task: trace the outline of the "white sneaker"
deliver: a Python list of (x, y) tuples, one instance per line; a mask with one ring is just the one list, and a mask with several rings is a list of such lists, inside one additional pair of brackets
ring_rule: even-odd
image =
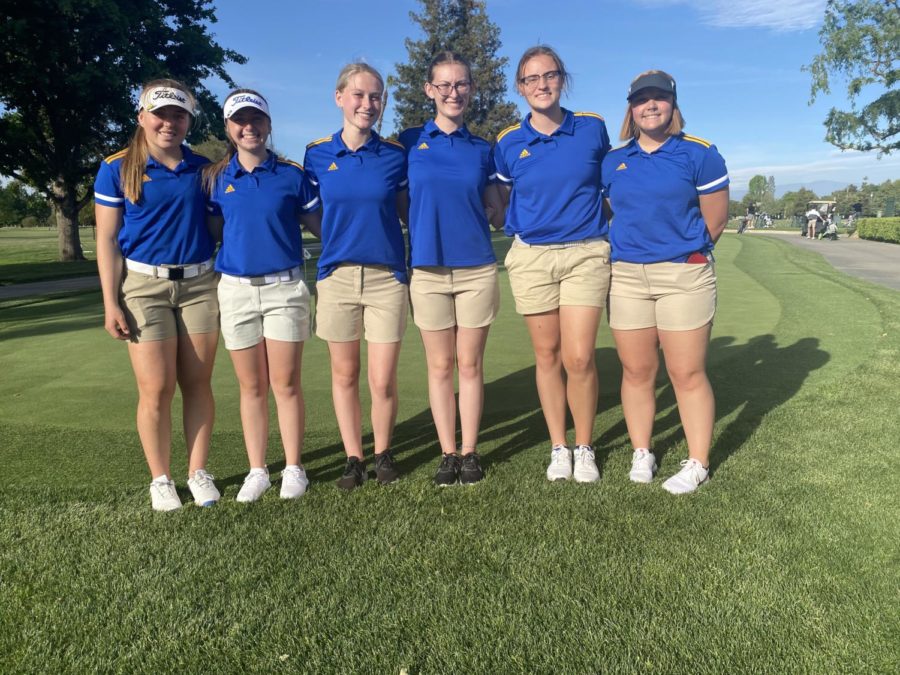
[(269, 478), (268, 469), (257, 471), (253, 470), (247, 475), (239, 492), (236, 498), (236, 502), (248, 503), (257, 501), (271, 485)]
[(182, 503), (176, 491), (174, 481), (169, 480), (165, 481), (152, 481), (150, 487), (150, 492), (152, 507), (154, 511), (169, 511), (176, 510), (182, 507)]
[(566, 445), (555, 445), (551, 451), (551, 460), (546, 472), (547, 479), (551, 481), (558, 481), (569, 480), (572, 476), (572, 452)]
[(595, 462), (595, 454), (591, 446), (583, 445), (578, 445), (574, 450), (574, 469), (573, 473), (575, 481), (581, 483), (590, 483), (597, 482), (600, 478), (600, 474)]
[(304, 468), (295, 466), (285, 467), (282, 473), (282, 480), (280, 494), (281, 499), (295, 499), (304, 495), (309, 485), (309, 481)]
[(673, 494), (686, 494), (694, 491), (708, 479), (708, 469), (704, 468), (698, 460), (695, 459), (681, 460), (681, 470), (663, 483), (662, 487), (669, 492)]
[(195, 472), (193, 477), (188, 480), (188, 485), (197, 506), (210, 507), (216, 504), (220, 498), (220, 493), (214, 483), (214, 477), (204, 470), (198, 468)]
[(652, 480), (658, 468), (654, 454), (646, 449), (639, 449), (634, 451), (632, 460), (632, 464), (629, 477), (632, 482), (641, 483), (650, 483)]

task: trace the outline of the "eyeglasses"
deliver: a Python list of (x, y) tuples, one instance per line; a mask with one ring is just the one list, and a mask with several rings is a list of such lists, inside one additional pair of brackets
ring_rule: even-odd
[(545, 80), (549, 84), (559, 81), (562, 77), (562, 72), (559, 70), (553, 70), (539, 75), (535, 74), (523, 77), (519, 79), (519, 83), (529, 88), (535, 87), (541, 80)]
[(440, 95), (445, 96), (449, 95), (454, 90), (460, 94), (467, 94), (471, 88), (471, 82), (467, 81), (460, 81), (452, 84), (447, 82), (435, 83), (428, 83), (432, 86), (437, 89)]

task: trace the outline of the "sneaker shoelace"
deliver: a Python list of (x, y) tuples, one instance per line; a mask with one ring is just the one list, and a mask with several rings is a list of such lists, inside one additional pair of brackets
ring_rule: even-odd
[(680, 464), (682, 468), (679, 473), (689, 474), (692, 479), (699, 484), (702, 481), (704, 469), (702, 465), (698, 460), (692, 459), (681, 460)]
[(476, 470), (479, 466), (478, 456), (477, 453), (470, 453), (462, 456), (461, 463), (463, 469), (470, 470)]
[(214, 479), (214, 476), (202, 470), (199, 470), (195, 472), (193, 479), (194, 483), (199, 487), (203, 488), (207, 488), (211, 487)]
[[(585, 463), (589, 460), (594, 462), (595, 456), (594, 450), (587, 446), (579, 446), (576, 451), (577, 456), (580, 463)], [(579, 450), (582, 452), (577, 452)]]
[(555, 464), (568, 464), (568, 448), (565, 446), (553, 446), (551, 453), (551, 462)]

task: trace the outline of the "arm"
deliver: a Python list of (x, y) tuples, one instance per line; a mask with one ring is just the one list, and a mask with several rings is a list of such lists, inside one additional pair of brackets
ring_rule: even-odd
[(403, 224), (408, 227), (409, 221), (409, 194), (408, 189), (404, 189), (396, 193), (396, 207), (398, 215)]
[(717, 241), (723, 232), (728, 221), (729, 190), (726, 188), (712, 193), (699, 196), (700, 209), (708, 231), (714, 243)]
[(117, 242), (117, 234), (122, 224), (123, 216), (122, 209), (95, 204), (97, 262), (102, 290), (104, 309), (104, 328), (113, 337), (120, 340), (130, 339), (130, 332), (118, 298), (122, 275), (124, 261)]
[(509, 189), (504, 186), (497, 184), (488, 184), (485, 189), (483, 200), (488, 221), (495, 230), (500, 230), (504, 227), (508, 200)]
[(222, 238), (224, 219), (221, 215), (212, 215), (208, 214), (206, 222), (209, 231), (215, 242), (221, 242)]
[(317, 208), (314, 211), (300, 214), (299, 221), (301, 227), (304, 227), (316, 237), (321, 239), (321, 229), (323, 208)]
[(614, 213), (612, 209), (611, 204), (609, 198), (604, 198), (602, 204), (602, 209), (608, 223), (612, 220)]

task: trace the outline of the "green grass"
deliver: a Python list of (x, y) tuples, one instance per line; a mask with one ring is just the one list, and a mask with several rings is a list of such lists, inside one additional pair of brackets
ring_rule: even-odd
[(45, 228), (0, 228), (0, 286), (14, 284), (93, 275), (97, 274), (95, 246), (92, 231), (88, 229), (80, 229), (81, 243), (87, 260), (70, 262), (58, 262), (58, 238), (56, 229), (49, 230)]
[[(404, 345), (400, 369), (401, 406), (395, 443), (404, 478), (393, 486), (368, 485), (346, 496), (332, 486), (343, 464), (330, 398), (326, 349), (317, 339), (307, 343), (303, 375), (308, 411), (306, 463), (313, 489), (298, 503), (281, 503), (275, 489), (251, 507), (233, 502), (246, 468), (233, 372), (223, 349), (215, 373), (218, 415), (210, 467), (226, 497), (218, 507), (155, 515), (149, 508), (147, 473), (133, 425), (135, 394), (124, 346), (104, 336), (99, 293), (0, 303), (0, 467), (0, 672), (167, 671), (506, 673), (511, 672), (897, 672), (900, 607), (896, 385), (900, 378), (900, 294), (840, 275), (816, 255), (770, 238), (728, 236), (717, 249), (721, 299), (709, 358), (718, 407), (712, 481), (693, 496), (673, 498), (658, 487), (686, 455), (671, 389), (661, 377), (655, 447), (662, 456), (660, 478), (648, 487), (628, 483), (629, 450), (617, 394), (619, 370), (607, 326), (601, 330), (596, 353), (602, 379), (596, 442), (603, 480), (597, 485), (550, 484), (542, 477), (549, 448), (534, 388), (531, 351), (521, 318), (515, 315), (505, 278), (502, 311), (488, 341), (486, 400), (481, 446), (488, 478), (476, 487), (439, 490), (429, 484), (439, 453), (428, 411), (421, 342), (411, 327)], [(282, 468), (277, 436), (272, 435), (271, 468)], [(185, 459), (177, 452), (176, 478), (184, 486)]]

